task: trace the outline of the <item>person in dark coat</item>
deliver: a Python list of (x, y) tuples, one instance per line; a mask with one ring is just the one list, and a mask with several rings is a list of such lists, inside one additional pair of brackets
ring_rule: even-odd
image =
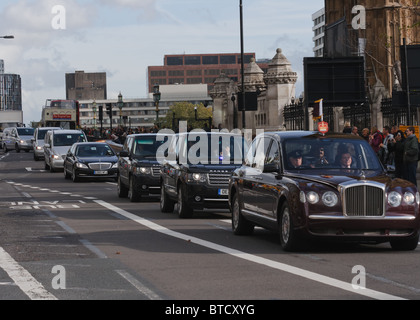
[(400, 130), (395, 133), (394, 139), (391, 140), (389, 144), (389, 151), (393, 153), (394, 154), (395, 176), (397, 178), (403, 178), (403, 160), (404, 150), (405, 140), (404, 133)]
[(403, 161), (404, 169), (403, 174), (403, 178), (411, 182), (417, 186), (417, 176), (416, 178), (417, 172), (418, 162), (419, 144), (418, 140), (416, 136), (414, 127), (409, 127), (406, 131), (406, 137), (407, 135), (406, 141), (404, 147)]

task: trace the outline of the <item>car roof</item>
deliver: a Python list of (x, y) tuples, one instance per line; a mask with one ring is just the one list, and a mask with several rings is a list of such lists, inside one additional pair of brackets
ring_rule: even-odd
[(75, 143), (74, 145), (109, 145), (105, 142), (77, 142), (79, 143)]
[(158, 135), (164, 136), (168, 136), (173, 135), (175, 134), (172, 134), (168, 132), (169, 133), (165, 133), (161, 132), (163, 133), (146, 133), (132, 134), (126, 137), (140, 137), (142, 136), (147, 137), (150, 136), (148, 137), (160, 136)]
[(72, 133), (84, 134), (84, 132), (80, 130), (56, 130), (54, 131), (50, 130), (56, 134), (74, 134)]
[(265, 132), (260, 135), (267, 135), (276, 136), (281, 139), (279, 140), (304, 138), (309, 139), (334, 139), (359, 140), (363, 140), (361, 137), (349, 134), (341, 133), (330, 132), (325, 134), (321, 134), (320, 132), (316, 131), (281, 131), (277, 132)]

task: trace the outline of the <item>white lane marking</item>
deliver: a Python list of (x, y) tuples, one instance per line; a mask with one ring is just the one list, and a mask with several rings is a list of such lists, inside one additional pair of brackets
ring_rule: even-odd
[(186, 241), (217, 251), (242, 259), (266, 266), (301, 277), (327, 285), (333, 287), (354, 293), (355, 294), (379, 300), (404, 300), (406, 299), (369, 289), (354, 289), (351, 283), (349, 283), (319, 274), (289, 265), (250, 254), (234, 249), (220, 245), (174, 231), (126, 211), (113, 205), (101, 200), (96, 200), (95, 202), (110, 210), (127, 218), (150, 229), (166, 235)]
[(0, 247), (0, 266), (9, 276), (14, 282), (31, 300), (57, 300), (57, 298), (49, 292), (25, 269), (16, 262), (4, 249)]
[(135, 278), (130, 274), (127, 272), (123, 270), (117, 270), (115, 271), (131, 284), (140, 292), (144, 295), (150, 300), (162, 300), (162, 298), (157, 294), (151, 290), (142, 283)]

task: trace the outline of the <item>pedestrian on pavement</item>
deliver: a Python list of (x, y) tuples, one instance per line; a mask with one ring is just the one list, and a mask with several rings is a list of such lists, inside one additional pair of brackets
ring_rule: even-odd
[(355, 136), (359, 136), (358, 131), (358, 127), (357, 126), (353, 126), (352, 129), (351, 134)]
[(390, 133), (391, 129), (388, 125), (383, 128), (383, 138), (384, 136), (383, 142), (380, 144), (380, 148), (378, 154), (379, 158), (384, 165), (392, 163), (393, 158), (388, 147), (390, 141), (393, 141), (394, 137), (393, 134)]
[(369, 143), (377, 155), (378, 155), (379, 150), (381, 145), (383, 141), (382, 135), (379, 131), (376, 126), (373, 126), (371, 130), (371, 133), (369, 137)]
[(400, 130), (398, 130), (395, 134), (394, 139), (389, 142), (388, 144), (388, 148), (390, 152), (394, 154), (394, 159), (393, 163), (395, 166), (395, 177), (398, 178), (403, 178), (403, 169), (404, 165), (403, 164), (404, 150), (405, 140), (404, 133)]
[(364, 128), (362, 131), (361, 137), (365, 139), (368, 143), (369, 141), (369, 136), (370, 130), (368, 128)]
[(404, 167), (403, 174), (403, 178), (411, 182), (417, 186), (417, 172), (419, 148), (419, 143), (417, 138), (414, 133), (415, 131), (414, 127), (408, 127), (406, 131), (406, 137), (407, 135), (406, 141), (404, 146), (403, 163)]

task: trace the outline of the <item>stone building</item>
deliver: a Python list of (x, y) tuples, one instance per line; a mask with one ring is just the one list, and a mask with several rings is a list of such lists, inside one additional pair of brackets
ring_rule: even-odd
[[(367, 91), (372, 109), (371, 111), (372, 123), (382, 127), (381, 102), (383, 98), (391, 97), (394, 90), (401, 90), (400, 48), (405, 38), (407, 45), (420, 44), (420, 28), (418, 24), (420, 17), (420, 8), (417, 0), (402, 0), (398, 1), (384, 0), (361, 0), (355, 1), (325, 0), (325, 12), (326, 28), (344, 18), (348, 31), (346, 45), (349, 51), (349, 55), (365, 57)], [(361, 8), (365, 11), (365, 22), (363, 18)]]
[(86, 73), (83, 71), (77, 71), (74, 73), (66, 73), (66, 99), (71, 100), (94, 100), (107, 99), (107, 80), (105, 72), (90, 73)]
[[(283, 117), (284, 106), (289, 103), (295, 96), (295, 90), (297, 79), (297, 73), (292, 70), (291, 64), (283, 54), (281, 49), (277, 49), (276, 54), (269, 64), (266, 74), (257, 64), (253, 58), (244, 71), (244, 84), (245, 92), (258, 92), (258, 106), (257, 111), (246, 111), (245, 125), (246, 129), (284, 130), (284, 115)], [(213, 124), (216, 126), (220, 125), (224, 128), (231, 130), (235, 128), (242, 128), (243, 121), (242, 120), (243, 112), (238, 112), (238, 97), (241, 93), (241, 81), (238, 85), (223, 72), (215, 82), (210, 94), (214, 102), (213, 117)]]

